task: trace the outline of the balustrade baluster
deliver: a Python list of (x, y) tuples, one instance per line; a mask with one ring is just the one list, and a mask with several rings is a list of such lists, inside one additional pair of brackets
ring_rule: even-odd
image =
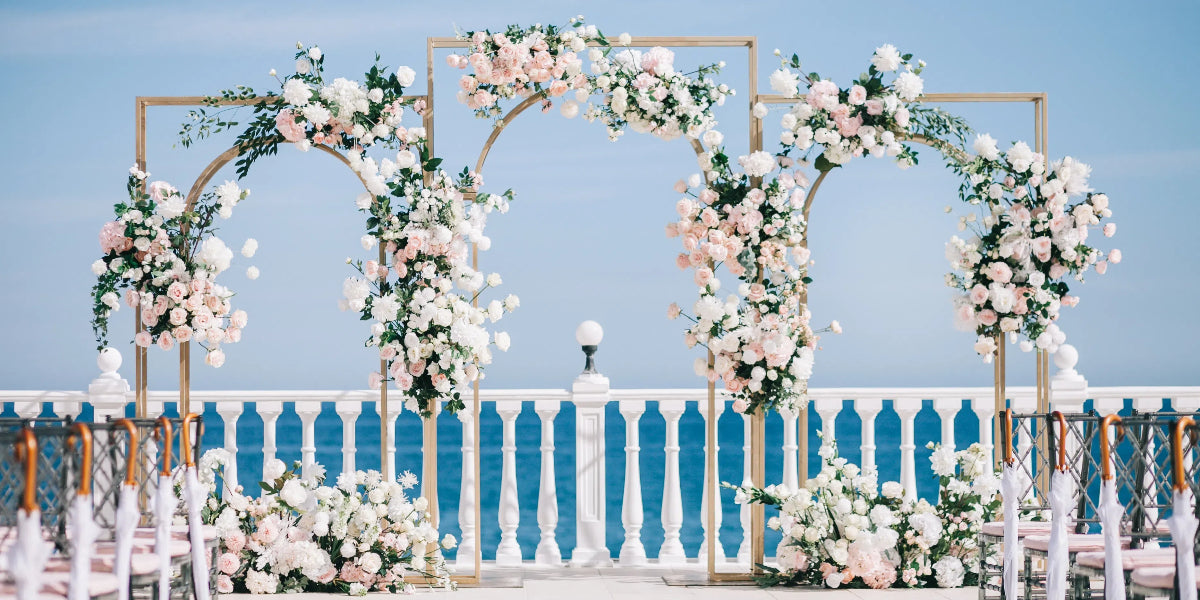
[(244, 409), (244, 404), (239, 401), (218, 401), (216, 405), (216, 411), (223, 421), (224, 449), (230, 454), (231, 458), (224, 467), (223, 474), (224, 485), (226, 490), (236, 490), (238, 483), (237, 463), (236, 459), (238, 450), (237, 439), (237, 423)]
[(461, 480), (458, 517), (462, 536), (456, 555), (456, 564), (460, 571), (473, 572), (475, 568), (474, 558), (476, 549), (475, 540), (477, 523), (474, 505), (477, 491), (474, 466), (475, 457), (474, 442), (474, 400), (469, 398), (464, 400), (465, 407), (456, 414), (462, 426), (461, 467)]
[(315, 422), (321, 411), (322, 403), (318, 401), (300, 401), (295, 403), (295, 410), (302, 423), (301, 470), (301, 478), (307, 478), (311, 475), (312, 467), (315, 463)]
[(556, 399), (535, 400), (535, 411), (541, 420), (541, 477), (537, 513), (538, 525), (541, 533), (541, 537), (535, 552), (535, 564), (558, 566), (562, 565), (562, 554), (556, 539), (556, 529), (558, 522), (558, 509), (554, 462), (554, 420), (560, 409), (560, 401)]
[[(740, 510), (740, 524), (742, 532), (742, 540), (737, 555), (738, 564), (749, 564), (751, 559), (751, 512), (749, 504), (742, 504)], [(753, 485), (752, 474), (753, 459), (751, 441), (751, 418), (743, 413), (742, 417), (743, 425), (743, 474), (742, 487), (749, 487)]]
[(350, 474), (356, 472), (356, 422), (362, 411), (362, 403), (358, 401), (336, 401), (335, 409), (342, 421), (342, 472)]
[(665, 443), (664, 447), (666, 458), (663, 484), (664, 488), (661, 515), (662, 524), (664, 531), (664, 540), (658, 554), (660, 564), (683, 564), (687, 559), (680, 539), (680, 531), (683, 522), (681, 490), (679, 475), (679, 420), (686, 408), (685, 400), (661, 400), (659, 404), (659, 410), (666, 422)]
[(882, 398), (860, 398), (853, 401), (854, 407), (861, 420), (861, 465), (864, 470), (876, 470), (876, 458), (875, 427), (877, 416), (882, 411)]
[(276, 442), (276, 427), (277, 421), (283, 411), (283, 403), (279, 401), (265, 401), (255, 403), (255, 409), (263, 421), (263, 461), (264, 469), (267, 462), (276, 458), (277, 447)]
[(520, 566), (522, 559), (521, 551), (516, 535), (520, 519), (516, 467), (516, 446), (515, 421), (522, 408), (522, 402), (518, 400), (497, 400), (496, 409), (503, 422), (502, 456), (503, 454), (501, 491), (498, 513), (498, 519), (501, 532), (501, 538), (496, 551), (496, 565), (501, 566)]
[[(714, 415), (711, 415), (713, 426), (718, 429), (717, 442), (711, 450), (705, 444), (703, 469), (704, 473), (700, 517), (703, 534), (698, 556), (701, 564), (706, 564), (708, 553), (708, 508), (710, 495), (715, 495), (713, 504), (715, 509), (713, 538), (716, 543), (715, 550), (716, 559), (718, 563), (723, 562), (725, 558), (724, 548), (720, 542), (719, 534), (723, 519), (722, 504), (717, 481), (711, 478), (707, 463), (710, 457), (714, 462), (719, 475), (719, 419), (725, 408), (725, 400), (718, 397), (715, 402)], [(706, 400), (702, 400), (698, 403), (700, 413), (707, 429), (710, 417)], [(793, 458), (793, 473), (795, 473), (794, 462)], [(795, 429), (793, 422), (793, 434)]]
[(921, 411), (922, 403), (921, 398), (901, 398), (893, 400), (893, 406), (900, 418), (901, 424), (901, 483), (908, 498), (917, 498), (915, 468), (915, 457), (914, 424), (916, 416)]
[(627, 566), (645, 565), (647, 561), (645, 549), (641, 539), (641, 533), (644, 517), (642, 501), (640, 466), (639, 425), (640, 417), (644, 414), (646, 404), (644, 400), (619, 400), (619, 410), (625, 420), (626, 436), (625, 451), (626, 455), (622, 522), (625, 532), (625, 539), (620, 550), (619, 557), (620, 564)]
[(798, 454), (799, 449), (797, 439), (799, 414), (787, 409), (781, 409), (780, 413), (783, 423), (783, 442), (782, 446), (783, 460), (783, 471), (781, 481), (788, 489), (793, 490), (797, 488), (799, 477)]
[(995, 410), (995, 402), (993, 397), (971, 396), (970, 404), (979, 421), (979, 443), (984, 449), (986, 454), (993, 456), (993, 463), (998, 464), (999, 454), (995, 453), (995, 443), (993, 439), (993, 419), (997, 417)]
[(941, 427), (941, 446), (949, 448), (952, 452), (956, 447), (954, 421), (962, 407), (962, 403), (961, 399), (952, 397), (933, 398), (933, 405), (935, 412), (939, 415)]

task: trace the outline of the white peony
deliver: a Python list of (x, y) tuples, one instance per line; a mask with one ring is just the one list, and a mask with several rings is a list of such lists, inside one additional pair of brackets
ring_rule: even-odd
[(914, 73), (905, 71), (898, 76), (893, 85), (900, 99), (911, 102), (917, 99), (921, 94), (923, 90), (923, 79)]
[(957, 463), (953, 450), (949, 447), (945, 446), (940, 446), (933, 451), (930, 458), (932, 469), (935, 475), (942, 477), (953, 477), (956, 471)]
[(294, 508), (299, 508), (307, 501), (308, 493), (303, 484), (298, 479), (289, 479), (283, 486), (279, 493), (279, 498), (288, 505)]
[(579, 104), (573, 100), (568, 100), (561, 105), (560, 111), (563, 116), (571, 120), (579, 114)]
[(278, 592), (279, 583), (279, 579), (277, 575), (270, 573), (262, 572), (251, 569), (247, 571), (246, 580), (246, 585), (250, 593), (255, 594), (272, 594)]
[(369, 574), (373, 574), (378, 573), (382, 565), (382, 560), (380, 556), (373, 552), (368, 552), (360, 557), (358, 562), (363, 571)]
[(251, 280), (256, 280), (260, 275), (260, 270), (255, 266), (249, 266), (246, 271), (246, 277)]
[(794, 96), (798, 94), (799, 76), (786, 69), (781, 68), (772, 73), (770, 77), (770, 85), (772, 89), (778, 93), (789, 96)]
[(233, 257), (233, 251), (226, 246), (224, 242), (214, 235), (205, 240), (202, 244), (197, 257), (199, 261), (218, 273), (222, 272), (229, 268)]
[(704, 132), (702, 139), (703, 143), (709, 148), (713, 148), (720, 145), (723, 141), (723, 134), (715, 129)]
[(397, 153), (397, 157), (395, 162), (397, 167), (400, 169), (410, 169), (416, 162), (416, 157), (414, 153), (406, 149), (407, 150), (402, 150)]
[(283, 98), (289, 104), (301, 107), (306, 105), (310, 102), (312, 94), (312, 89), (302, 80), (297, 78), (293, 78), (288, 80), (283, 89)]
[(889, 72), (894, 71), (900, 66), (902, 59), (896, 47), (891, 44), (884, 44), (875, 50), (872, 60), (872, 64), (881, 72)]
[(999, 160), (1000, 154), (997, 145), (997, 141), (991, 136), (987, 134), (982, 134), (977, 136), (973, 144), (973, 148), (976, 153), (987, 160), (992, 161)]
[(939, 588), (953, 588), (960, 587), (963, 583), (965, 571), (961, 560), (953, 556), (945, 556), (934, 564), (933, 568)]
[(776, 166), (775, 157), (769, 153), (764, 151), (758, 151), (746, 156), (739, 157), (738, 161), (749, 177), (761, 177), (774, 170)]
[(286, 467), (282, 461), (278, 459), (270, 459), (263, 464), (263, 480), (267, 482), (273, 482), (282, 476), (286, 470)]
[(186, 209), (186, 203), (183, 197), (178, 194), (172, 194), (165, 197), (157, 203), (155, 212), (165, 220), (175, 219), (183, 214)]
[(96, 260), (91, 267), (93, 274), (98, 276), (104, 274), (107, 270), (107, 266), (103, 260)]
[(250, 238), (245, 241), (241, 250), (242, 255), (247, 258), (251, 258), (256, 252), (258, 248), (258, 242), (254, 238)]
[(495, 345), (502, 351), (506, 351), (509, 349), (511, 342), (509, 334), (506, 332), (497, 332), (495, 335)]

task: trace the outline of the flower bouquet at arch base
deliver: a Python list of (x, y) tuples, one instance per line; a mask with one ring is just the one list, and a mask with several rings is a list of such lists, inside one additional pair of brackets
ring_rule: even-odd
[(899, 482), (886, 482), (879, 486), (874, 469), (863, 470), (838, 455), (836, 441), (823, 440), (820, 452), (823, 468), (797, 491), (778, 485), (761, 488), (726, 486), (735, 489), (737, 503), (756, 503), (778, 507), (780, 514), (769, 519), (767, 526), (784, 534), (777, 550), (777, 566), (759, 565), (764, 571), (757, 581), (761, 586), (798, 585), (884, 589), (895, 587), (955, 587), (978, 584), (979, 535), (982, 523), (992, 520), (1000, 509), (999, 480), (986, 449), (976, 443), (958, 453), (949, 447), (931, 444), (933, 472), (940, 482), (937, 505), (910, 495)]

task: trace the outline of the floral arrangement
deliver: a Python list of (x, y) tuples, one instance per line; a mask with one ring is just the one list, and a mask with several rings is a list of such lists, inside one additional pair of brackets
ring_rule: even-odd
[[(667, 225), (667, 237), (680, 237), (684, 250), (677, 258), (677, 267), (692, 270), (700, 296), (689, 315), (673, 303), (669, 309), (669, 317), (684, 316), (691, 324), (685, 335), (685, 344), (706, 346), (713, 355), (712, 365), (703, 357), (695, 360), (696, 373), (713, 381), (722, 379), (727, 390), (733, 394), (735, 412), (794, 408), (806, 401), (806, 383), (811, 374), (817, 337), (809, 325), (810, 315), (804, 302), (807, 283), (808, 249), (802, 245), (805, 224), (799, 210), (808, 182), (802, 173), (792, 173), (793, 161), (760, 151), (738, 159), (745, 172), (735, 174), (721, 146), (721, 133), (710, 131), (702, 136), (713, 152), (700, 155), (707, 178), (697, 175), (676, 184), (676, 192), (687, 194), (675, 205), (680, 219)], [(715, 274), (721, 266), (740, 281), (736, 293), (720, 298), (721, 283)], [(776, 172), (775, 176), (763, 184), (762, 177)]]
[[(696, 138), (717, 124), (710, 111), (735, 92), (723, 84), (717, 84), (706, 76), (718, 72), (723, 64), (706, 65), (686, 74), (674, 69), (674, 52), (657, 46), (644, 53), (629, 48), (614, 52), (613, 44), (594, 25), (586, 25), (581, 15), (564, 27), (536, 25), (528, 28), (510, 24), (503, 32), (471, 31), (459, 34), (459, 39), (470, 40), (466, 55), (448, 55), (449, 66), (472, 71), (461, 77), (458, 99), (482, 118), (501, 117), (500, 101), (504, 99), (541, 97), (544, 112), (551, 108), (555, 97), (563, 97), (573, 90), (574, 98), (565, 100), (560, 109), (564, 116), (574, 118), (593, 93), (603, 94), (603, 101), (597, 106), (588, 105), (582, 109), (585, 119), (604, 122), (613, 141), (621, 136), (626, 125), (640, 133), (649, 132), (668, 140), (684, 135)], [(617, 46), (629, 46), (633, 40), (627, 33), (617, 37)], [(586, 49), (591, 73), (584, 72), (582, 57)]]
[[(149, 174), (132, 167), (127, 181), (128, 201), (115, 204), (116, 219), (103, 225), (98, 236), (103, 256), (91, 265), (98, 282), (92, 287), (93, 305), (92, 327), (100, 349), (106, 346), (110, 314), (120, 308), (122, 289), (126, 305), (140, 309), (142, 330), (135, 335), (134, 344), (144, 348), (156, 344), (167, 352), (177, 344), (195, 340), (206, 352), (205, 363), (218, 368), (226, 361), (222, 344), (238, 342), (247, 323), (246, 311), (231, 308), (232, 291), (214, 281), (216, 276), (230, 268), (234, 252), (213, 233), (216, 217), (229, 218), (234, 207), (249, 194), (230, 181), (201, 196), (191, 208), (177, 189), (162, 180), (146, 184)], [(243, 255), (250, 258), (257, 249), (257, 242), (251, 239), (242, 248)], [(253, 279), (259, 272), (251, 266), (246, 274)]]
[(593, 70), (598, 73), (594, 80), (595, 90), (606, 97), (598, 110), (590, 109), (584, 115), (590, 119), (599, 118), (607, 127), (611, 140), (619, 137), (627, 125), (637, 133), (651, 133), (665, 140), (675, 139), (681, 135), (697, 138), (715, 127), (716, 121), (712, 114), (713, 107), (722, 105), (727, 97), (735, 93), (726, 85), (717, 83), (705, 76), (719, 72), (724, 63), (703, 66), (689, 73), (677, 72), (674, 67), (674, 52), (662, 47), (654, 47), (644, 53), (629, 48), (608, 55), (598, 52), (593, 58)]
[[(471, 68), (471, 73), (460, 77), (458, 100), (472, 109), (479, 118), (500, 117), (500, 101), (518, 97), (525, 98), (539, 94), (543, 99), (544, 111), (552, 106), (551, 98), (563, 96), (572, 91), (580, 91), (585, 99), (591, 92), (593, 82), (583, 71), (582, 56), (590, 40), (605, 46), (609, 43), (595, 26), (586, 25), (581, 17), (575, 17), (564, 27), (535, 25), (530, 27), (510, 25), (501, 32), (471, 31), (459, 34), (459, 39), (470, 40), (466, 56), (454, 54), (447, 57), (447, 64), (455, 68)], [(578, 105), (572, 102), (563, 107), (565, 113), (573, 109), (577, 115)]]
[(954, 301), (956, 326), (977, 333), (976, 351), (989, 361), (996, 350), (996, 338), (1007, 335), (1014, 340), (1023, 335), (1022, 350), (1055, 351), (1067, 338), (1055, 323), (1062, 306), (1075, 306), (1079, 298), (1069, 294), (1068, 275), (1081, 282), (1090, 267), (1100, 274), (1121, 260), (1121, 251), (1113, 249), (1107, 255), (1087, 244), (1090, 228), (1099, 228), (1107, 238), (1115, 234), (1116, 224), (1100, 222), (1112, 216), (1107, 195), (1093, 192), (1088, 183), (1090, 167), (1069, 157), (1049, 165), (1043, 155), (1033, 152), (1025, 142), (1016, 142), (1002, 155), (993, 137), (981, 134), (974, 142), (975, 157), (961, 166), (965, 179), (960, 193), (964, 201), (981, 211), (960, 218), (960, 231), (974, 226), (976, 235), (967, 241), (954, 236), (946, 247), (946, 256), (955, 272), (947, 275), (947, 285), (962, 291)]
[(201, 460), (201, 482), (209, 487), (209, 496), (202, 518), (217, 529), (220, 540), (217, 587), (219, 593), (341, 592), (361, 596), (370, 590), (411, 593), (415, 581), (453, 589), (446, 564), (437, 548), (453, 549), (457, 542), (448, 533), (439, 543), (437, 531), (430, 523), (425, 499), (408, 497), (406, 492), (417, 484), (417, 476), (406, 472), (395, 481), (387, 481), (376, 471), (340, 475), (334, 487), (324, 486), (324, 468), (314, 464), (310, 478), (300, 478), (297, 463), (290, 469), (274, 458), (266, 464), (261, 494), (255, 499), (242, 494), (240, 489), (217, 494), (217, 473), (231, 457), (222, 448), (208, 451)]
[[(894, 157), (900, 168), (907, 168), (917, 163), (916, 154), (906, 141), (912, 134), (921, 135), (943, 147), (947, 142), (944, 138), (957, 138), (961, 142), (966, 126), (964, 122), (939, 110), (920, 106), (918, 100), (925, 86), (920, 74), (925, 66), (924, 60), (914, 62), (911, 54), (902, 54), (890, 43), (875, 49), (867, 71), (845, 89), (830, 80), (821, 78), (816, 72), (803, 73), (799, 57), (795, 54), (770, 76), (772, 90), (784, 95), (801, 99), (781, 118), (783, 154), (798, 151), (805, 158), (815, 154), (814, 165), (818, 171), (828, 171), (864, 154)], [(759, 117), (766, 116), (766, 107), (757, 107)], [(802, 81), (807, 87), (807, 93), (802, 96), (799, 91)]]
[[(237, 138), (243, 153), (237, 164), (242, 176), (258, 157), (275, 152), (280, 143), (289, 142), (304, 152), (318, 143), (341, 150), (367, 190), (356, 198), (356, 209), (366, 214), (366, 232), (361, 241), (365, 250), (379, 249), (378, 259), (347, 261), (358, 273), (344, 281), (341, 308), (359, 313), (362, 321), (372, 321), (365, 345), (377, 349), (385, 369), (368, 374), (368, 384), (374, 389), (391, 382), (404, 393), (409, 408), (428, 416), (437, 402), (453, 413), (464, 406), (456, 389), (482, 377), (481, 367), (491, 362), (491, 344), (505, 351), (511, 342), (505, 332), (490, 334), (484, 326), (520, 305), (515, 295), (478, 307), (473, 305), (483, 291), (502, 282), (498, 274), (483, 275), (470, 266), (471, 245), (486, 251), (491, 242), (483, 233), (488, 213), (506, 212), (513, 194), (480, 194), (481, 178), (465, 169), (456, 179), (439, 168), (442, 161), (429, 153), (424, 127), (403, 125), (406, 107), (421, 115), (424, 102), (404, 100), (403, 90), (414, 82), (415, 72), (407, 66), (391, 71), (377, 64), (364, 74), (362, 83), (342, 78), (326, 81), (323, 70), (325, 56), (319, 47), (298, 45), (295, 74), (280, 80), (282, 95), (269, 94), (254, 101), (254, 120)], [(223, 114), (228, 108), (214, 112), (198, 111), (180, 133), (186, 143), (238, 125)], [(253, 89), (243, 86), (221, 93), (224, 99), (258, 99)], [(388, 154), (368, 155), (368, 149), (388, 148)]]
[(864, 471), (838, 456), (835, 442), (826, 441), (820, 451), (824, 464), (819, 474), (807, 481), (803, 489), (792, 491), (778, 485), (763, 489), (731, 487), (737, 490), (738, 503), (759, 503), (778, 507), (782, 514), (769, 520), (768, 526), (785, 534), (777, 550), (778, 568), (763, 565), (765, 572), (759, 582), (764, 585), (814, 585), (830, 587), (853, 586), (881, 589), (893, 587), (954, 587), (977, 584), (978, 546), (976, 540), (982, 523), (991, 519), (1000, 508), (998, 478), (990, 467), (986, 450), (977, 444), (957, 453), (948, 448), (935, 447), (931, 460), (940, 484), (938, 505), (907, 496), (899, 483), (889, 481), (879, 486), (874, 472)]

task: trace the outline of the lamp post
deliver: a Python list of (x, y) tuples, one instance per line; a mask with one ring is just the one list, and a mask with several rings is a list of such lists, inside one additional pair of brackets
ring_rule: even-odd
[(599, 374), (595, 367), (594, 356), (603, 337), (603, 330), (599, 323), (590, 319), (581, 323), (577, 328), (575, 335), (577, 341), (581, 346), (586, 358), (585, 363), (585, 367), (582, 373), (585, 375)]
[(576, 339), (587, 357), (584, 370), (574, 381), (572, 387), (572, 400), (576, 408), (576, 520), (577, 544), (572, 553), (571, 565), (581, 567), (599, 567), (612, 566), (613, 562), (606, 543), (605, 450), (605, 406), (611, 399), (608, 379), (596, 370), (593, 356), (603, 338), (603, 329), (597, 322), (589, 320), (581, 323), (576, 330)]

